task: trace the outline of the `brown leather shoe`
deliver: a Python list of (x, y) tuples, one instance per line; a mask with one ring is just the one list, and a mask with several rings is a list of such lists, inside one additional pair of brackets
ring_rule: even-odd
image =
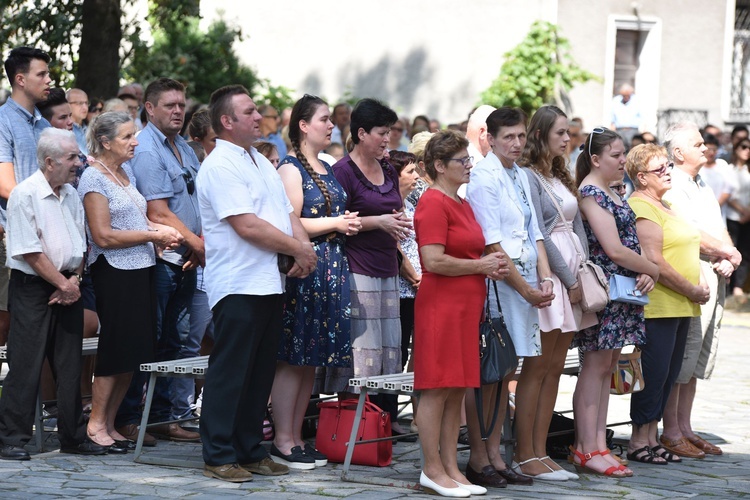
[(494, 468), (492, 465), (488, 465), (482, 468), (481, 472), (477, 472), (471, 468), (471, 466), (467, 464), (465, 477), (473, 484), (487, 487), (500, 488), (506, 488), (508, 483)]
[(509, 467), (507, 465), (505, 470), (499, 470), (497, 471), (500, 476), (506, 480), (508, 485), (527, 486), (533, 486), (533, 478), (525, 475), (519, 474)]
[[(128, 440), (135, 442), (137, 442), (138, 435), (139, 431), (139, 427), (135, 424), (128, 424), (121, 427), (117, 427), (115, 430)], [(150, 434), (147, 431), (144, 436), (143, 446), (152, 447), (156, 446), (156, 439)]]
[(706, 454), (717, 455), (722, 455), (723, 453), (720, 447), (717, 446), (698, 436), (696, 439), (689, 439), (689, 442), (694, 446)]
[(252, 474), (235, 463), (216, 466), (211, 466), (205, 463), (203, 474), (204, 476), (230, 482), (246, 482), (254, 480)]
[(671, 440), (662, 435), (660, 437), (660, 441), (667, 450), (683, 458), (692, 458), (701, 459), (705, 458), (705, 453), (693, 445), (684, 437), (677, 440)]
[(148, 428), (154, 436), (161, 439), (166, 439), (177, 442), (200, 442), (200, 433), (188, 431), (181, 427), (176, 423), (171, 423), (169, 424), (162, 424), (150, 427)]

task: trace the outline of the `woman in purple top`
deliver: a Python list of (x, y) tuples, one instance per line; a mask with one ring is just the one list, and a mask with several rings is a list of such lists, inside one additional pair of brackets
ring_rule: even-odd
[[(375, 99), (362, 99), (353, 109), (351, 119), (353, 150), (333, 166), (334, 175), (347, 193), (346, 209), (360, 214), (362, 225), (359, 234), (347, 237), (346, 251), (351, 273), (351, 333), (354, 377), (362, 377), (401, 372), (399, 303), (397, 243), (410, 233), (412, 221), (403, 215), (398, 173), (383, 157), (388, 144), (390, 126), (398, 120), (395, 112)], [(376, 398), (391, 414), (395, 425), (395, 409), (393, 403)]]

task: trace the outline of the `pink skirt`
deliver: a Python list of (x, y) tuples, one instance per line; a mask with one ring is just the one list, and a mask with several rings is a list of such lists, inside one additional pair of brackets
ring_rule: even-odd
[[(539, 323), (541, 332), (549, 332), (557, 329), (563, 332), (573, 332), (598, 324), (596, 313), (583, 313), (577, 304), (571, 304), (567, 290), (557, 276), (553, 272), (552, 276), (555, 298), (550, 306), (539, 310)], [(550, 238), (557, 248), (571, 271), (575, 275), (580, 264), (580, 258), (564, 228), (558, 225), (551, 234)], [(576, 233), (571, 233), (572, 238), (580, 249), (580, 241)]]

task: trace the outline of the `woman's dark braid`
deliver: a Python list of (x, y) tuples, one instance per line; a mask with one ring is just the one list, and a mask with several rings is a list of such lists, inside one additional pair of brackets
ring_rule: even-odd
[(293, 140), (291, 142), (297, 158), (311, 177), (323, 195), (326, 203), (326, 214), (329, 218), (332, 213), (332, 206), (330, 194), (324, 181), (320, 177), (320, 176), (312, 167), (303, 153), (300, 148), (299, 142)]

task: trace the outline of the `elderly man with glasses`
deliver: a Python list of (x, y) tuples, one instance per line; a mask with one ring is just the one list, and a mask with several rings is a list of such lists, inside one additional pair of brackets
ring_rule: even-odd
[(701, 305), (701, 315), (691, 319), (682, 367), (664, 410), (664, 427), (660, 442), (670, 452), (684, 458), (703, 458), (706, 454), (721, 455), (723, 450), (699, 436), (692, 430), (691, 415), (698, 379), (709, 379), (714, 368), (725, 299), (726, 281), (740, 264), (742, 256), (733, 245), (723, 222), (719, 205), (712, 190), (699, 175), (700, 169), (706, 162), (706, 146), (696, 125), (688, 122), (682, 122), (671, 126), (666, 132), (664, 143), (670, 160), (674, 162), (675, 167), (672, 172), (672, 188), (662, 198), (671, 204), (671, 208), (700, 231), (701, 272), (710, 290), (710, 297), (707, 303)]

